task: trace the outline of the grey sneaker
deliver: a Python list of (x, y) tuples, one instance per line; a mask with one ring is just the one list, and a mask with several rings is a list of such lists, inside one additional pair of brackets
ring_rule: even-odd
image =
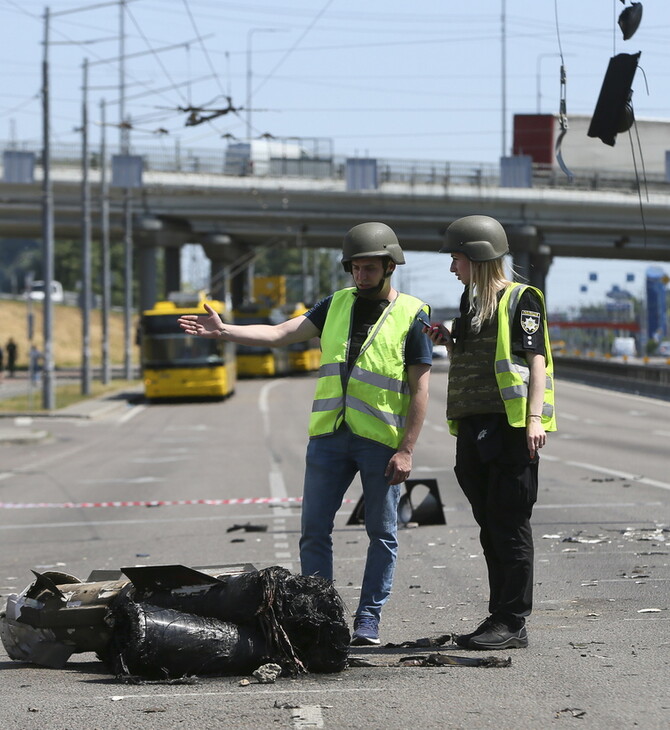
[(514, 648), (524, 648), (528, 646), (527, 628), (523, 626), (516, 630), (512, 630), (503, 622), (498, 620), (490, 623), (486, 630), (479, 634), (472, 637), (468, 643), (468, 648), (479, 650), (492, 650)]
[(486, 631), (494, 621), (493, 616), (489, 616), (483, 621), (480, 624), (474, 631), (466, 634), (458, 635), (454, 638), (454, 642), (461, 648), (469, 648), (470, 639)]
[(354, 625), (354, 630), (350, 644), (353, 646), (379, 645), (380, 643), (378, 627), (379, 623), (376, 618), (369, 616), (361, 616), (355, 618)]

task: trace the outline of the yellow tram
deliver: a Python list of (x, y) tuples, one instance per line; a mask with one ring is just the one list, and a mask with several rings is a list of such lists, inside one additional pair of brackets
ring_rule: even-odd
[[(232, 394), (235, 390), (237, 370), (234, 344), (218, 339), (203, 338), (187, 334), (178, 326), (177, 318), (184, 314), (203, 314), (203, 297), (188, 300), (182, 295), (175, 295), (170, 300), (157, 302), (152, 309), (143, 311), (140, 326), (141, 363), (146, 399), (199, 398), (223, 398)], [(207, 299), (208, 303), (224, 321), (232, 321), (226, 315), (226, 306), (221, 302)]]

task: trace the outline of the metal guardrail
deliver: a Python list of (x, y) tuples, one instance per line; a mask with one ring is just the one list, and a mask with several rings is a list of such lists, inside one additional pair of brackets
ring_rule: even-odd
[(558, 355), (553, 357), (556, 377), (599, 387), (633, 393), (670, 401), (670, 365), (646, 363), (641, 364), (608, 360), (588, 359)]
[[(438, 186), (462, 185), (476, 187), (496, 187), (500, 185), (500, 170), (497, 164), (476, 162), (394, 159), (379, 158), (376, 163), (379, 183), (395, 183)], [(134, 146), (130, 153), (143, 157), (145, 171), (226, 175), (226, 149), (188, 148), (162, 146), (152, 147)], [(624, 170), (607, 170), (588, 168), (573, 168), (574, 179), (571, 183), (557, 167), (535, 163), (532, 167), (532, 187), (543, 188), (638, 192), (638, 181), (632, 172)], [(327, 156), (320, 151), (315, 156), (302, 159), (272, 158), (265, 167), (267, 177), (300, 177), (310, 179), (328, 179), (340, 181), (345, 179), (347, 157), (340, 155)], [(53, 167), (77, 168), (81, 166), (81, 145), (74, 143), (51, 145), (51, 161)], [(33, 152), (39, 166), (41, 155), (41, 145), (35, 142), (0, 142), (0, 149)], [(663, 175), (647, 173), (645, 180), (639, 183), (643, 189), (670, 192), (670, 184)], [(90, 156), (90, 169), (98, 169), (100, 164), (99, 152), (93, 151)], [(109, 154), (115, 154), (116, 150), (112, 147)]]

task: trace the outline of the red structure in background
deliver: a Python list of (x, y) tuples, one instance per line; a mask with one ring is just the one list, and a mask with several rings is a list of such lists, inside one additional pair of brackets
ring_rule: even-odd
[(639, 323), (634, 321), (628, 322), (596, 321), (550, 321), (549, 327), (568, 328), (599, 329), (623, 330), (633, 332), (640, 332), (640, 327)]
[(514, 114), (513, 155), (529, 155), (534, 163), (553, 165), (555, 161), (554, 151), (556, 123), (556, 117), (551, 114)]

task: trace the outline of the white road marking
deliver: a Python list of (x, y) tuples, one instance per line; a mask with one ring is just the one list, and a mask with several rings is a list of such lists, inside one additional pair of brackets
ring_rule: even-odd
[(117, 420), (115, 426), (121, 425), (127, 422), (134, 417), (143, 411), (146, 410), (147, 406), (142, 404), (142, 405), (133, 406)]
[(650, 486), (661, 488), (666, 490), (670, 490), (670, 483), (663, 482), (646, 477), (604, 467), (588, 463), (572, 461), (563, 462), (568, 465), (586, 469), (632, 481)]
[(290, 710), (292, 723), (294, 728), (321, 728), (325, 727), (322, 711), (320, 706), (302, 706)]
[(164, 478), (149, 476), (144, 477), (130, 478), (91, 479), (81, 480), (77, 483), (86, 484), (146, 484), (160, 482), (165, 482)]
[(173, 687), (171, 692), (161, 693), (132, 694), (122, 695), (106, 695), (94, 697), (97, 699), (123, 700), (162, 698), (180, 701), (182, 697), (229, 696), (246, 698), (249, 694), (274, 696), (280, 694), (295, 694), (299, 691), (300, 695), (311, 694), (341, 694), (371, 692), (387, 692), (387, 688), (379, 687), (327, 688), (321, 689), (285, 689), (273, 688), (269, 690), (260, 690), (254, 691), (251, 684), (243, 690), (225, 691), (216, 692), (212, 691), (204, 692), (179, 692), (177, 687)]

